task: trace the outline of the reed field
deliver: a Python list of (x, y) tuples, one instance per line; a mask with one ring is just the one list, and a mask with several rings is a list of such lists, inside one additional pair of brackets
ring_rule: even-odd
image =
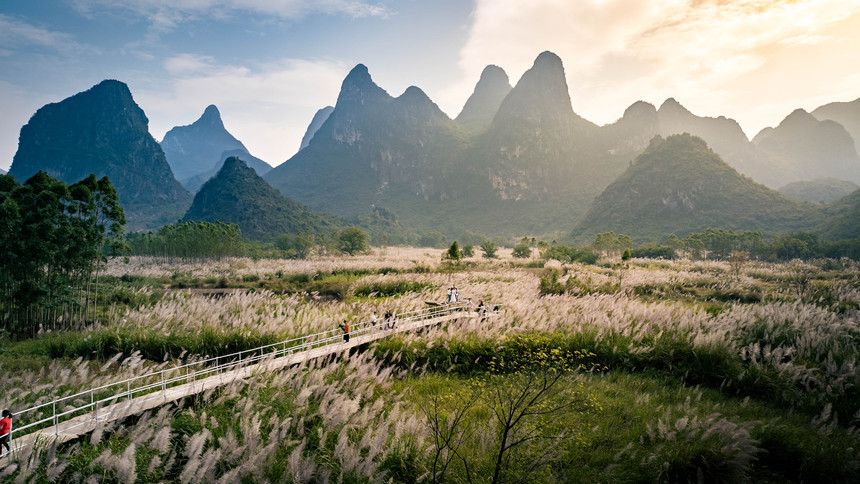
[(848, 259), (779, 263), (638, 259), (603, 257), (592, 265), (514, 258), (503, 248), (498, 259), (468, 258), (457, 263), (442, 260), (441, 249), (387, 247), (369, 255), (288, 260), (225, 259), (206, 263), (138, 257), (112, 259), (104, 271), (105, 302), (95, 323), (74, 330), (44, 331), (33, 339), (0, 343), (0, 369), (6, 382), (0, 405), (14, 412), (95, 386), (168, 367), (337, 328), (340, 321), (362, 322), (387, 311), (406, 312), (444, 300), (447, 287), (459, 287), (462, 300), (485, 301), (499, 312), (394, 335), (344, 354), (264, 374), (110, 424), (72, 442), (57, 444), (48, 441), (3, 460), (2, 482), (274, 482), (856, 482), (860, 471), (860, 369), (857, 358), (860, 341), (860, 266)]

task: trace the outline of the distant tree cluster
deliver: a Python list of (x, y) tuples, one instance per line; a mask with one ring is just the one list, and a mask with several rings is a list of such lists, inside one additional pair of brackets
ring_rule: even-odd
[(128, 241), (132, 254), (139, 255), (184, 259), (219, 259), (225, 257), (241, 256), (245, 255), (245, 247), (240, 229), (237, 224), (218, 222), (182, 222), (164, 226), (155, 233), (129, 234)]
[(36, 334), (41, 324), (43, 329), (64, 328), (96, 317), (98, 271), (106, 256), (123, 250), (124, 212), (119, 205), (116, 191), (107, 177), (98, 180), (92, 175), (70, 186), (40, 171), (21, 185), (12, 176), (0, 175), (0, 318), (5, 332), (15, 335)]

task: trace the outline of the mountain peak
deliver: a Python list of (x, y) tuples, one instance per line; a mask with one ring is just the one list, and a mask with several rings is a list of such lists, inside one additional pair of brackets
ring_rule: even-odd
[(343, 81), (337, 102), (336, 107), (342, 106), (346, 104), (365, 104), (384, 99), (391, 99), (387, 92), (374, 83), (366, 66), (362, 64), (357, 64), (349, 73)]
[(220, 113), (218, 109), (214, 104), (210, 104), (210, 105), (206, 107), (198, 122), (204, 122), (213, 124), (216, 123), (222, 124)]
[(505, 97), (512, 89), (507, 75), (503, 69), (494, 65), (489, 65), (484, 68), (472, 94), (468, 99), (461, 112), (456, 118), (457, 122), (471, 127), (476, 130), (482, 130), (489, 126)]
[(187, 220), (234, 223), (240, 227), (243, 236), (256, 240), (271, 240), (280, 234), (293, 234), (305, 231), (320, 233), (332, 231), (340, 226), (340, 221), (334, 217), (313, 212), (303, 205), (284, 196), (274, 189), (240, 158), (231, 155), (225, 160), (223, 165), (216, 175), (205, 182), (196, 195), (192, 204), (183, 218)]
[(526, 120), (530, 123), (553, 125), (560, 123), (568, 126), (577, 118), (572, 109), (563, 66), (560, 57), (546, 50), (539, 55), (530, 69), (525, 72), (515, 86), (505, 98), (501, 105), (493, 123), (507, 123), (517, 119)]
[(174, 210), (190, 199), (190, 195), (175, 179), (161, 149), (148, 131), (148, 121), (143, 111), (135, 102), (127, 85), (117, 80), (105, 80), (86, 91), (78, 93), (59, 102), (46, 105), (40, 108), (21, 129), (18, 148), (9, 171), (17, 178), (25, 180), (40, 170), (71, 185), (93, 173), (98, 177), (108, 176), (117, 191), (121, 204), (126, 211), (129, 230), (139, 230), (157, 221), (152, 215), (160, 210)]
[(235, 156), (231, 156), (226, 158), (222, 167), (221, 170), (230, 171), (236, 170), (240, 168), (249, 168), (246, 162)]
[(626, 109), (623, 115), (623, 119), (638, 119), (642, 118), (649, 119), (655, 119), (657, 115), (657, 110), (654, 105), (641, 100), (634, 103)]
[(213, 168), (219, 161), (221, 153), (227, 150), (241, 149), (246, 152), (248, 151), (242, 143), (227, 131), (222, 121), (218, 108), (214, 105), (208, 105), (202, 114), (192, 125), (177, 126), (168, 131), (160, 143), (168, 162), (177, 178), (183, 181), (206, 172)]
[(670, 97), (664, 101), (658, 110), (658, 113), (663, 114), (682, 114), (691, 115), (692, 113), (683, 106), (674, 98)]

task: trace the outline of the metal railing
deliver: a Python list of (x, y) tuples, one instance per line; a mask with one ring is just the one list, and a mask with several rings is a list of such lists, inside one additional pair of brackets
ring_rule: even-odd
[[(160, 392), (166, 395), (167, 389), (255, 364), (267, 358), (275, 358), (326, 346), (336, 346), (343, 343), (344, 332), (340, 329), (332, 329), (222, 356), (218, 356), (138, 376), (96, 387), (15, 412), (16, 423), (26, 416), (31, 418), (23, 425), (16, 425), (10, 433), (10, 445), (15, 435), (22, 436), (53, 427), (55, 437), (59, 434), (60, 424), (79, 416), (93, 413), (92, 418), (71, 426), (64, 426), (64, 432), (107, 416), (99, 414), (102, 409), (125, 400), (129, 402), (144, 395)], [(455, 303), (395, 314), (391, 320), (379, 320), (375, 325), (370, 321), (363, 321), (351, 326), (349, 333), (351, 338), (370, 334), (390, 332), (411, 329), (415, 325), (405, 326), (409, 323), (431, 319), (466, 310), (466, 303)]]

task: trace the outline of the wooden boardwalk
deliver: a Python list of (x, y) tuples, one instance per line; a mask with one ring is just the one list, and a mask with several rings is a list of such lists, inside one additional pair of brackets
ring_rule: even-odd
[[(398, 321), (395, 330), (383, 331), (381, 322), (375, 326), (366, 326), (350, 336), (350, 342), (343, 342), (341, 334), (335, 337), (341, 341), (334, 340), (322, 346), (309, 348), (302, 351), (286, 352), (279, 356), (276, 352), (258, 357), (254, 363), (246, 364), (227, 363), (215, 371), (207, 369), (213, 375), (198, 379), (195, 375), (188, 376), (189, 382), (171, 386), (161, 385), (161, 389), (135, 396), (130, 386), (128, 393), (117, 394), (113, 400), (123, 400), (100, 407), (93, 403), (93, 411), (62, 420), (55, 417), (53, 425), (19, 436), (15, 435), (14, 428), (12, 442), (13, 454), (29, 446), (45, 444), (55, 441), (63, 442), (76, 439), (93, 431), (100, 426), (138, 414), (187, 397), (205, 392), (236, 381), (243, 381), (258, 374), (269, 372), (317, 358), (338, 354), (359, 346), (387, 337), (393, 334), (418, 329), (452, 320), (477, 317), (476, 312), (463, 312), (461, 306), (427, 318), (413, 317)], [(58, 415), (55, 408), (54, 415)]]

